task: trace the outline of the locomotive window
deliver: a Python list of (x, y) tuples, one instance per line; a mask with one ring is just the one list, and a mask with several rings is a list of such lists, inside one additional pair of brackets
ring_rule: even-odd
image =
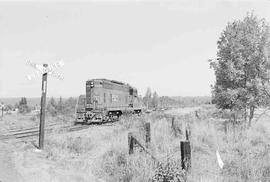
[(133, 89), (131, 87), (129, 90), (129, 94), (132, 95), (133, 95)]
[(106, 93), (104, 93), (104, 103), (106, 103)]
[(112, 104), (112, 94), (110, 94), (110, 101)]

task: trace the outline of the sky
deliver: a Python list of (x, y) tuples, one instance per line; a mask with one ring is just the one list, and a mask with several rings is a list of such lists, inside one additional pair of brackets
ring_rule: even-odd
[(158, 95), (175, 96), (211, 96), (211, 86), (215, 80), (214, 72), (210, 69), (208, 59), (216, 58), (217, 46), (217, 41), (228, 22), (241, 19), (249, 12), (253, 11), (259, 18), (264, 18), (270, 23), (270, 0), (245, 1), (229, 0), (225, 1), (221, 0), (188, 0), (166, 1), (143, 0), (131, 1), (120, 0), (96, 1), (59, 1), (55, 2), (49, 1), (8, 1), (10, 2), (0, 1), (0, 97), (39, 97), (41, 93), (41, 76), (28, 81), (27, 76), (35, 73), (35, 69), (27, 65), (27, 61), (41, 64), (45, 63), (52, 64), (61, 60), (66, 64), (57, 70), (64, 78), (63, 81), (48, 75), (48, 96), (61, 97), (77, 96), (85, 93), (85, 80), (96, 78), (104, 78), (116, 80), (128, 83), (137, 88), (140, 95), (144, 95), (148, 87), (156, 91)]

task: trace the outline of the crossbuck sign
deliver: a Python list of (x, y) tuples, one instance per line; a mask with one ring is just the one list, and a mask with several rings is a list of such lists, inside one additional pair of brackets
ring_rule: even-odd
[(47, 67), (42, 66), (44, 65), (40, 65), (32, 62), (31, 63), (28, 59), (27, 64), (28, 65), (36, 69), (35, 73), (28, 75), (27, 76), (28, 79), (31, 80), (34, 78), (38, 77), (45, 73), (47, 73), (52, 76), (60, 80), (62, 80), (65, 78), (55, 70), (57, 70), (57, 69), (62, 67), (64, 66), (64, 62), (62, 61), (57, 62), (47, 66)]

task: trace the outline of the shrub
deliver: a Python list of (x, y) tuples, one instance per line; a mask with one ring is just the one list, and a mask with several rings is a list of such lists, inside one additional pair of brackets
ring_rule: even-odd
[(155, 170), (155, 173), (151, 180), (153, 182), (186, 182), (187, 180), (186, 174), (185, 171), (182, 170), (180, 164), (182, 163), (179, 161), (169, 161), (165, 163), (159, 163)]
[(20, 105), (19, 108), (19, 113), (26, 114), (24, 113), (29, 113), (31, 110), (29, 106), (27, 105)]
[(103, 155), (101, 163), (102, 173), (105, 173), (106, 176), (108, 181), (129, 182), (130, 182), (133, 176), (132, 171), (132, 169), (128, 166), (127, 155), (126, 153), (112, 149), (108, 151)]

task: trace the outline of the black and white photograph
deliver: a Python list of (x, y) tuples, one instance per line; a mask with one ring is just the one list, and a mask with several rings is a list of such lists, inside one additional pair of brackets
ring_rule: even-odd
[(270, 0), (69, 0), (0, 0), (0, 182), (270, 182)]

